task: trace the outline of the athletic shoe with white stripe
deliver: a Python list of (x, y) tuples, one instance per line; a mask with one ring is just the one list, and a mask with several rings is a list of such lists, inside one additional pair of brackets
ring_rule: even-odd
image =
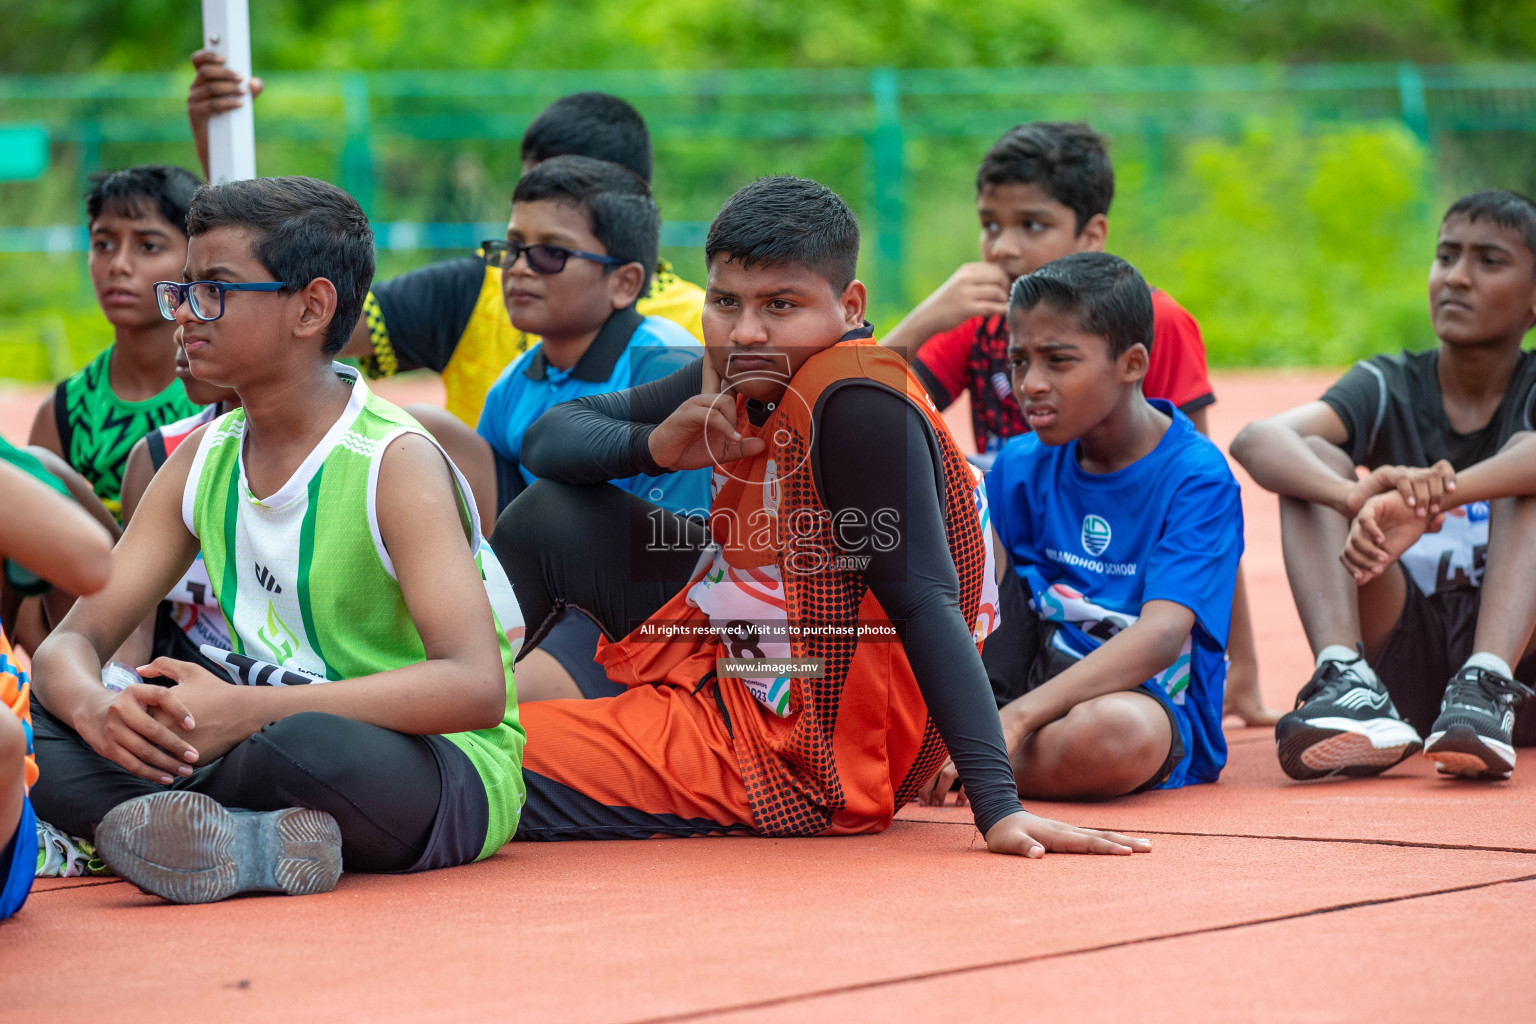
[(1517, 681), (1478, 667), (1467, 667), (1458, 672), (1447, 685), (1441, 708), (1425, 746), (1425, 756), (1434, 761), (1439, 772), (1475, 778), (1503, 779), (1509, 777), (1516, 760), (1512, 739), (1515, 704), (1534, 695), (1531, 688)]
[(1418, 733), (1399, 716), (1388, 694), (1373, 675), (1363, 675), (1354, 667), (1363, 660), (1358, 658), (1348, 662), (1325, 661), (1298, 695), (1295, 709), (1281, 718), (1276, 726), (1277, 753), (1283, 769), (1292, 779), (1307, 780), (1337, 775), (1364, 776), (1379, 774), (1419, 751), (1423, 743)]

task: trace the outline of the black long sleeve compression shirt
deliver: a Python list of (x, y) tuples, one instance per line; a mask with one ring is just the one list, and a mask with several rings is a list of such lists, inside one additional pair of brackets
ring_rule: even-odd
[[(830, 513), (857, 510), (862, 522), (874, 522), (877, 511), (896, 526), (897, 543), (886, 551), (873, 550), (864, 579), (891, 620), (902, 624), (905, 649), (920, 690), (968, 794), (977, 826), (984, 834), (1002, 818), (1021, 809), (990, 684), (959, 606), (959, 579), (949, 550), (937, 457), (928, 423), (911, 404), (882, 386), (844, 385), (826, 399), (810, 453), (822, 500)], [(642, 473), (666, 472), (651, 459), (647, 441), (652, 430), (689, 398), (702, 392), (702, 361), (696, 361), (662, 379), (624, 391), (586, 397), (556, 406), (525, 433), (522, 461), (536, 476), (574, 483), (595, 483)]]

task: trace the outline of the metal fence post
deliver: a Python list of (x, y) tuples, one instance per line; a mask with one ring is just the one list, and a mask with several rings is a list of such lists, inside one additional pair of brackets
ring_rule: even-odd
[(370, 100), (366, 78), (357, 72), (343, 76), (343, 98), (346, 136), (342, 156), (340, 178), (342, 185), (357, 201), (369, 218), (373, 219), (373, 192), (374, 176), (370, 141), (371, 121)]
[(1402, 120), (1421, 142), (1429, 143), (1429, 132), (1427, 102), (1423, 77), (1416, 64), (1405, 62), (1398, 66), (1398, 87)]
[(875, 280), (874, 305), (887, 310), (904, 310), (908, 305), (904, 291), (905, 193), (904, 144), (898, 75), (893, 69), (883, 68), (872, 71), (871, 84), (874, 104), (875, 126), (872, 138), (872, 185), (875, 218)]

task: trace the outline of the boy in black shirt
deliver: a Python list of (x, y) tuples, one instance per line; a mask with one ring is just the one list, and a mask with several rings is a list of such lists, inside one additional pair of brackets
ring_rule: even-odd
[[(486, 265), (481, 253), (433, 263), (385, 281), (375, 281), (342, 356), (359, 359), (370, 377), (383, 377), (414, 369), (429, 368), (443, 377), (446, 410), (471, 428), (478, 422), (486, 394), (503, 369), (540, 340), (512, 325), (503, 301), (500, 268)], [(529, 124), (519, 148), (524, 173), (549, 158), (565, 155), (582, 156), (622, 165), (650, 183), (652, 172), (652, 150), (648, 127), (638, 111), (620, 98), (594, 91), (568, 95), (552, 103)], [(202, 165), (207, 168), (207, 123), (212, 116), (234, 109), (263, 90), (259, 77), (246, 81), (211, 50), (201, 50), (191, 56), (197, 75), (189, 90), (187, 112)], [(676, 275), (667, 261), (659, 260), (636, 307), (643, 316), (658, 316), (677, 322), (702, 342), (703, 291)], [(448, 420), (429, 407), (413, 406), (408, 410), (435, 434)]]
[(1429, 278), (1429, 299), (1438, 349), (1381, 356), (1357, 364), (1320, 399), (1244, 428), (1231, 452), (1260, 485), (1279, 494), (1286, 570), (1318, 668), (1275, 730), (1281, 765), (1292, 778), (1377, 774), (1421, 749), (1447, 774), (1507, 778), (1515, 762), (1514, 746), (1536, 742), (1536, 717), (1513, 712), (1536, 672), (1529, 644), (1536, 608), (1536, 438), (1527, 433), (1536, 421), (1536, 356), (1520, 347), (1536, 318), (1536, 203), (1507, 191), (1483, 191), (1461, 198), (1445, 213)]

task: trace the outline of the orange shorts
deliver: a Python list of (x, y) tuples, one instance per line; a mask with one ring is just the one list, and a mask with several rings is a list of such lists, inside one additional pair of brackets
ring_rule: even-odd
[(617, 696), (590, 700), (560, 700), (523, 704), (518, 711), (527, 736), (523, 765), (529, 795), (515, 838), (523, 840), (609, 839), (756, 833), (755, 823), (732, 740), (717, 702), (716, 684), (712, 679), (697, 693), (670, 686), (637, 686)]

